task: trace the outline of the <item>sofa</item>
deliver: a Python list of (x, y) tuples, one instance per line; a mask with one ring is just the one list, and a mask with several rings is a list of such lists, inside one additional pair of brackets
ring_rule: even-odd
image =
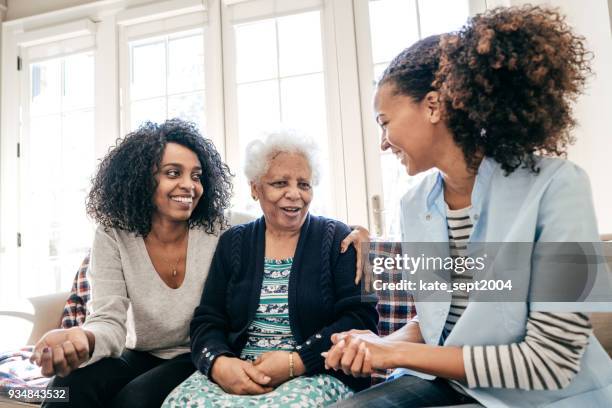
[[(16, 317), (28, 320), (32, 323), (32, 329), (26, 344), (31, 345), (35, 344), (42, 335), (48, 331), (59, 327), (67, 300), (71, 292), (64, 292), (45, 296), (35, 297), (29, 299), (33, 309), (33, 313), (9, 312), (0, 311), (0, 326), (2, 316)], [(389, 293), (379, 293), (379, 304), (378, 309), (381, 316), (379, 327), (381, 334), (385, 335), (393, 331), (405, 323), (406, 319), (416, 312), (412, 305), (405, 306), (409, 302), (404, 295)], [(591, 319), (595, 335), (608, 353), (612, 358), (612, 313), (591, 313)], [(0, 408), (36, 407), (36, 404), (26, 404), (8, 400), (6, 397), (0, 396)], [(374, 256), (389, 255), (389, 249), (373, 243), (373, 249), (370, 253), (370, 257)], [(612, 234), (602, 236), (603, 240), (612, 241)], [(612, 270), (612, 256), (607, 259), (611, 272)], [(401, 273), (390, 271), (397, 274), (397, 279), (401, 279)], [(461, 408), (466, 408), (471, 405), (462, 405)], [(378, 377), (382, 379), (382, 372)], [(80, 271), (84, 270), (82, 265)], [(398, 317), (399, 313), (404, 315)]]

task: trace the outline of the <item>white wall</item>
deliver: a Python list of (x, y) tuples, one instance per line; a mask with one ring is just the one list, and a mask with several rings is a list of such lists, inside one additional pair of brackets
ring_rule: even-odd
[(612, 38), (610, 0), (589, 0), (585, 1), (565, 0), (511, 0), (512, 5), (535, 3), (557, 7), (567, 16), (569, 24), (574, 27), (575, 32), (585, 37), (589, 48), (594, 54), (595, 58), (592, 63), (594, 75), (589, 81), (586, 92), (578, 101), (575, 112), (579, 124), (574, 133), (577, 143), (569, 148), (568, 157), (587, 171), (590, 176), (597, 216), (601, 233), (612, 233), (612, 75)]
[(8, 11), (6, 20), (11, 20), (62, 9), (84, 4), (95, 2), (97, 0), (8, 0)]
[(612, 112), (612, 58), (612, 35), (608, 2), (604, 0), (590, 0), (586, 2), (577, 2), (573, 0), (553, 0), (552, 4), (561, 8), (568, 16), (568, 21), (575, 27), (576, 31), (586, 37), (588, 46), (595, 56), (592, 66), (595, 75), (591, 79), (586, 93), (578, 102), (576, 113), (579, 123), (575, 133), (578, 143), (575, 150), (570, 150), (569, 157), (587, 170), (591, 179), (597, 213), (601, 232), (612, 233), (612, 123), (610, 119)]

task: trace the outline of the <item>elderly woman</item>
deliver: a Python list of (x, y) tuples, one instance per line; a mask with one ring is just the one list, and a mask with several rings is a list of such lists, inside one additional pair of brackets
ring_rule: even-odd
[(346, 225), (334, 220), (309, 214), (309, 206), (313, 198), (313, 187), (318, 178), (314, 145), (303, 141), (292, 132), (270, 134), (265, 142), (255, 141), (248, 146), (245, 173), (250, 181), (252, 197), (260, 202), (264, 216), (254, 222), (233, 227), (220, 237), (200, 303), (191, 325), (192, 360), (199, 370), (169, 395), (164, 406), (243, 406), (318, 406), (330, 404), (368, 386), (370, 378), (354, 378), (343, 373), (325, 370), (321, 353), (331, 347), (330, 334), (353, 328), (376, 330), (377, 316), (373, 299), (361, 295), (359, 286), (355, 284), (355, 252), (353, 248), (340, 253), (341, 240), (351, 231)]

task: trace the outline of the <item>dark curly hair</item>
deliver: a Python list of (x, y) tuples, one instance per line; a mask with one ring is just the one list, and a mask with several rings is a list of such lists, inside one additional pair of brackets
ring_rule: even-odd
[(538, 173), (536, 154), (565, 157), (567, 145), (574, 142), (570, 132), (576, 123), (572, 113), (572, 104), (580, 94), (590, 73), (591, 54), (585, 47), (584, 38), (573, 33), (558, 10), (528, 5), (520, 7), (497, 8), (471, 18), (458, 32), (426, 38), (400, 53), (390, 64), (381, 77), (379, 85), (389, 82), (395, 85), (396, 92), (407, 95), (419, 103), (429, 91), (439, 91), (445, 122), (453, 134), (454, 140), (462, 150), (469, 168), (476, 172), (479, 157), (483, 154), (496, 160), (507, 174), (522, 166)]
[(218, 227), (228, 225), (223, 211), (230, 205), (232, 189), (231, 179), (232, 175), (211, 141), (201, 136), (196, 126), (192, 123), (177, 119), (172, 119), (160, 124), (148, 122), (122, 139), (118, 139), (115, 145), (100, 163), (96, 174), (92, 180), (92, 187), (87, 198), (86, 208), (89, 216), (106, 228), (118, 228), (146, 237), (151, 230), (152, 216), (155, 210), (153, 196), (158, 184), (153, 175), (160, 166), (166, 144), (171, 142), (179, 144), (191, 150), (197, 155), (202, 167), (202, 176), (203, 194), (189, 220), (189, 227), (202, 226), (209, 233), (216, 233)]

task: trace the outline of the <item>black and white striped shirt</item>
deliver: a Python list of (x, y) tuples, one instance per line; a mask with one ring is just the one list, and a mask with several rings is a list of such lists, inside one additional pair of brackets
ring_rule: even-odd
[[(463, 357), (468, 387), (517, 388), (527, 390), (554, 390), (566, 387), (580, 369), (580, 362), (588, 343), (592, 330), (588, 316), (581, 313), (553, 313), (531, 311), (528, 316), (525, 338), (521, 342), (504, 345), (463, 345)], [(451, 256), (465, 256), (468, 241), (473, 229), (473, 224), (469, 216), (469, 207), (459, 210), (447, 210), (447, 219)], [(448, 336), (466, 308), (469, 301), (468, 294), (455, 291), (452, 296), (450, 309), (443, 332), (443, 339)], [(474, 277), (466, 271), (462, 274), (452, 273), (452, 281), (470, 280)]]
[[(467, 245), (473, 229), (473, 224), (468, 212), (470, 207), (458, 210), (453, 210), (447, 209), (447, 218), (448, 234), (450, 249), (450, 254), (453, 258), (466, 256)], [(452, 294), (450, 309), (447, 318), (443, 332), (443, 339), (448, 336), (456, 323), (466, 309), (469, 300), (467, 291), (454, 290)], [(466, 271), (461, 274), (453, 272), (451, 276), (451, 285), (455, 282), (470, 282), (474, 279), (472, 271)]]

